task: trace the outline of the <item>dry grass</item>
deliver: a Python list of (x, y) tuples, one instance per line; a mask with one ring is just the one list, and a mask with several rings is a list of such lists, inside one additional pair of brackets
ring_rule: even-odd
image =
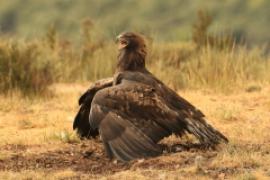
[[(0, 90), (5, 92), (14, 91), (19, 91), (26, 95), (31, 96), (33, 93), (39, 95), (43, 93), (52, 82), (81, 82), (92, 81), (113, 75), (117, 58), (117, 49), (112, 40), (105, 40), (92, 27), (91, 21), (85, 20), (82, 24), (81, 42), (79, 44), (62, 37), (52, 26), (43, 38), (38, 38), (34, 40), (22, 40), (2, 38), (0, 45)], [(223, 45), (227, 48), (219, 48), (219, 45), (205, 43), (199, 48), (197, 48), (199, 42), (176, 43), (158, 42), (149, 37), (148, 46), (147, 66), (155, 75), (175, 89), (185, 89), (190, 88), (195, 89), (210, 88), (218, 92), (229, 93), (243, 90), (252, 91), (270, 83), (270, 63), (269, 56), (265, 55), (264, 49), (260, 47), (249, 49), (243, 46), (229, 45)], [(208, 34), (201, 35), (200, 31), (205, 31), (202, 27), (197, 30), (197, 36), (207, 40)]]
[(189, 88), (196, 89), (209, 88), (217, 92), (222, 92), (226, 94), (239, 91), (246, 90), (248, 91), (257, 90), (262, 86), (269, 84), (270, 80), (270, 74), (268, 73), (270, 69), (270, 64), (269, 57), (263, 56), (261, 51), (257, 49), (249, 50), (243, 47), (236, 47), (229, 50), (221, 50), (212, 48), (208, 45), (200, 50), (195, 50), (192, 44), (180, 44), (176, 43), (174, 44), (154, 44), (151, 51), (148, 61), (150, 61), (148, 66), (151, 70), (155, 74), (172, 87), (176, 89), (185, 89)]
[(19, 90), (23, 94), (34, 94), (38, 93), (41, 94), (46, 91), (48, 86), (53, 83), (53, 66), (51, 62), (41, 56), (42, 52), (40, 47), (38, 43), (34, 42), (27, 43), (23, 42), (19, 42), (14, 40), (5, 40), (1, 39), (0, 48), (0, 88), (1, 92), (7, 92), (11, 90)]
[[(151, 159), (136, 163), (125, 170), (118, 170), (115, 172), (91, 173), (74, 169), (74, 166), (61, 169), (52, 169), (41, 167), (34, 171), (30, 169), (1, 169), (0, 175), (0, 179), (53, 179), (74, 178), (89, 179), (93, 178), (110, 179), (200, 179), (218, 178), (221, 179), (225, 178), (234, 179), (267, 179), (270, 175), (270, 138), (269, 123), (270, 101), (269, 102), (270, 86), (262, 87), (260, 91), (236, 93), (226, 96), (222, 94), (211, 91), (204, 90), (196, 91), (180, 91), (179, 93), (198, 107), (207, 115), (209, 122), (225, 134), (230, 140), (230, 144), (224, 147), (218, 152), (182, 152)], [(67, 150), (67, 152), (81, 147), (76, 144), (85, 143), (76, 137), (72, 130), (72, 124), (73, 118), (78, 108), (77, 103), (77, 99), (88, 85), (86, 84), (56, 84), (51, 87), (55, 93), (53, 97), (30, 99), (23, 99), (19, 96), (14, 95), (10, 97), (0, 96), (0, 166), (8, 159), (11, 161), (16, 161), (16, 157), (29, 157), (34, 154), (40, 155), (45, 153)], [(178, 141), (174, 136), (166, 140), (170, 143)], [(58, 154), (64, 157), (70, 155)], [(92, 167), (84, 167), (91, 169)]]

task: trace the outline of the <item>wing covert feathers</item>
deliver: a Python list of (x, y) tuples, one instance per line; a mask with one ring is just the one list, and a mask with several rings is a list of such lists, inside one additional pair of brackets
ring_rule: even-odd
[(185, 133), (191, 133), (203, 144), (210, 146), (214, 146), (222, 142), (228, 142), (227, 138), (208, 124), (206, 122), (203, 118), (203, 116), (193, 115), (187, 108), (177, 109), (166, 102), (166, 100), (162, 97), (151, 87), (144, 84), (129, 82), (125, 82), (125, 83), (101, 90), (94, 97), (90, 114), (90, 123), (91, 127), (98, 128), (107, 153), (110, 158), (115, 158), (124, 161), (158, 155), (162, 152), (161, 146), (157, 144), (161, 139), (174, 133), (174, 134), (181, 135)]
[(156, 156), (162, 153), (162, 149), (158, 142), (162, 139), (172, 134), (181, 135), (187, 133), (193, 134), (202, 144), (209, 146), (215, 146), (222, 142), (228, 142), (228, 139), (221, 133), (215, 129), (205, 121), (203, 113), (197, 109), (191, 104), (166, 86), (149, 73), (144, 74), (139, 72), (127, 72), (120, 75), (116, 81), (110, 78), (99, 81), (92, 86), (88, 91), (83, 94), (79, 101), (81, 106), (79, 111), (75, 118), (73, 126), (82, 137), (93, 137), (100, 135), (104, 145), (107, 155), (111, 158), (115, 158), (122, 161), (129, 161), (134, 159), (143, 158), (151, 156)]

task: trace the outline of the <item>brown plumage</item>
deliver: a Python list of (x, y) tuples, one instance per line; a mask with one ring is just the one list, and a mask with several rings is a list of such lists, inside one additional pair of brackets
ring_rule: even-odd
[(94, 137), (99, 134), (103, 142), (106, 152), (110, 158), (115, 158), (122, 161), (127, 161), (139, 158), (158, 155), (162, 153), (162, 149), (158, 142), (162, 139), (172, 134), (181, 135), (187, 133), (193, 134), (202, 144), (209, 146), (214, 146), (222, 142), (228, 142), (227, 138), (207, 123), (204, 118), (204, 114), (172, 90), (165, 85), (148, 71), (145, 66), (146, 48), (144, 40), (142, 36), (135, 33), (128, 32), (118, 36), (119, 50), (117, 69), (114, 77), (96, 82), (79, 100), (81, 107), (75, 119), (73, 126), (82, 137)]

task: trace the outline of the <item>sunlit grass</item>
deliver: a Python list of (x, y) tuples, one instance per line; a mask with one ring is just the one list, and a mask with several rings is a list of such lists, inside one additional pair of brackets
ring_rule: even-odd
[[(82, 41), (80, 45), (73, 43), (67, 39), (61, 38), (55, 29), (49, 29), (47, 33), (43, 38), (32, 40), (19, 40), (3, 38), (0, 44), (0, 73), (1, 77), (0, 88), (2, 92), (18, 91), (25, 95), (38, 94), (44, 94), (52, 82), (79, 82), (92, 81), (113, 75), (117, 61), (117, 49), (114, 41), (106, 41), (101, 38), (94, 38), (91, 27), (84, 25), (83, 28), (86, 32), (82, 34)], [(270, 82), (270, 62), (269, 57), (265, 55), (263, 49), (256, 48), (250, 49), (243, 46), (229, 46), (226, 48), (217, 48), (212, 45), (206, 45), (198, 49), (192, 42), (188, 43), (161, 43), (154, 40), (148, 40), (148, 45), (147, 68), (163, 81), (171, 87), (175, 89), (203, 89), (208, 88), (218, 92), (229, 93), (236, 91), (256, 91)]]

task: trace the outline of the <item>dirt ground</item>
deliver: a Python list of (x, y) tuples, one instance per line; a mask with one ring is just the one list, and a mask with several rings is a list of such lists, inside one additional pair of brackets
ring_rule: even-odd
[[(87, 84), (57, 84), (52, 87), (53, 94), (49, 97), (33, 99), (23, 99), (16, 95), (8, 96), (0, 96), (0, 179), (270, 179), (270, 87), (263, 87), (260, 91), (250, 92), (242, 92), (230, 95), (224, 95), (205, 90), (195, 91), (182, 91), (178, 93), (190, 101), (205, 113), (211, 124), (225, 134), (230, 140), (230, 144), (221, 146), (216, 150), (208, 150), (196, 147), (182, 148), (177, 152), (165, 152), (162, 156), (126, 163), (111, 161), (106, 157), (100, 139), (80, 140), (72, 130), (73, 117), (78, 109), (77, 100), (79, 96), (86, 88)], [(172, 136), (162, 142), (169, 146), (187, 141), (185, 140)]]

